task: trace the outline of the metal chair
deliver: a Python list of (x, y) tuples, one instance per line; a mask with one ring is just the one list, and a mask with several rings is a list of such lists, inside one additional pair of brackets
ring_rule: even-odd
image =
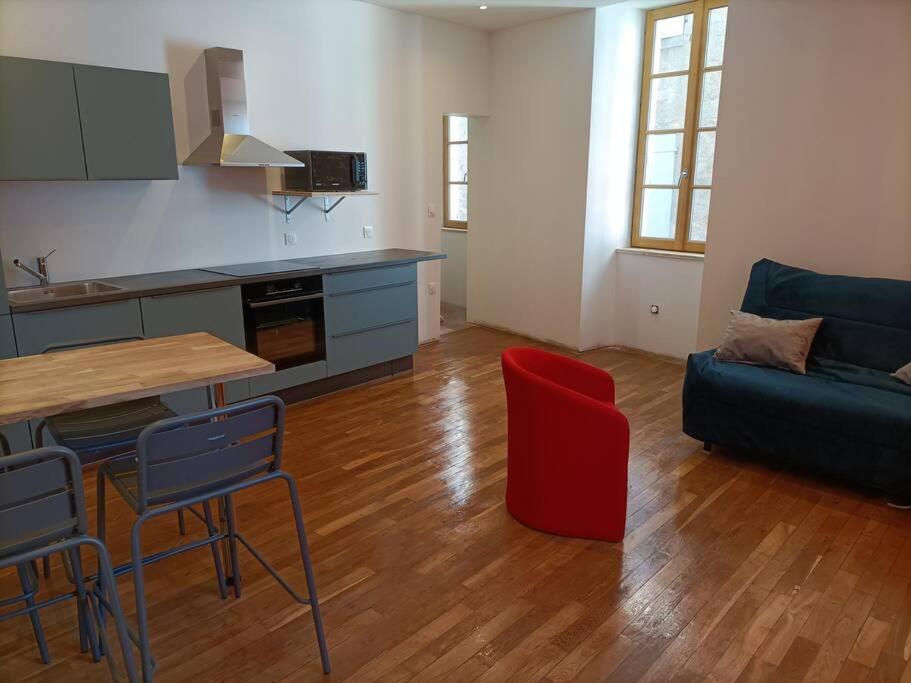
[[(40, 448), (44, 446), (45, 430), (49, 433), (55, 443), (73, 450), (83, 465), (88, 465), (104, 460), (128, 454), (134, 451), (139, 434), (148, 424), (177, 415), (156, 396), (128, 401), (120, 403), (75, 411), (46, 418), (39, 423), (35, 431), (35, 445)], [(41, 354), (144, 339), (140, 336), (102, 338), (68, 343), (50, 344), (42, 350)], [(185, 519), (182, 510), (178, 512), (178, 524), (182, 535), (186, 533)], [(49, 557), (43, 561), (43, 572), (46, 578), (50, 576)]]
[[(227, 540), (231, 564), (235, 568), (234, 593), (239, 599), (241, 589), (237, 566), (238, 544), (242, 544), (298, 603), (310, 605), (324, 673), (330, 673), (330, 665), (299, 497), (294, 479), (281, 469), (285, 406), (281, 400), (271, 395), (195, 414), (166, 419), (149, 426), (139, 436), (135, 457), (108, 462), (99, 469), (99, 537), (104, 538), (104, 479), (108, 480), (138, 516), (132, 528), (132, 563), (114, 569), (117, 574), (133, 571), (143, 678), (151, 681), (152, 665), (144, 590), (144, 566), (159, 560), (209, 545), (215, 557), (216, 571), (221, 582), (221, 569), (216, 546), (220, 541)], [(298, 543), (307, 583), (308, 597), (299, 595), (237, 530), (231, 497), (235, 492), (281, 479), (287, 485), (295, 521)], [(209, 501), (225, 499), (226, 528), (207, 537), (146, 557), (142, 556), (141, 535), (145, 522), (178, 509), (202, 503), (210, 520)]]
[[(76, 598), (80, 640), (83, 652), (90, 648), (96, 662), (107, 649), (101, 611), (108, 610), (113, 617), (129, 682), (136, 681), (136, 669), (130, 651), (130, 641), (107, 549), (102, 542), (88, 534), (80, 463), (72, 450), (53, 446), (4, 457), (0, 471), (0, 569), (16, 566), (23, 594), (0, 601), (0, 607), (24, 602), (25, 607), (0, 615), (0, 621), (23, 615), (29, 616), (43, 663), (49, 663), (50, 659), (46, 640), (37, 611), (72, 598)], [(34, 561), (56, 552), (66, 553), (73, 568), (75, 591), (36, 603), (37, 582), (32, 569)], [(79, 552), (84, 545), (96, 550), (100, 575), (106, 588), (93, 593), (87, 590)], [(112, 676), (115, 668), (109, 656)]]

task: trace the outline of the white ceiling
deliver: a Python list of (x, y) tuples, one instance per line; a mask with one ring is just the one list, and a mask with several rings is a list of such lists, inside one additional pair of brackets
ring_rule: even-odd
[[(364, 1), (394, 9), (416, 13), (490, 31), (494, 31), (575, 11), (611, 4), (619, 0), (364, 0)], [(489, 8), (483, 11), (478, 8), (485, 3)]]

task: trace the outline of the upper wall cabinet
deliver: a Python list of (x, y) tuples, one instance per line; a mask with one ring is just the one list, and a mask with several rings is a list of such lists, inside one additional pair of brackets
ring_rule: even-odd
[(168, 78), (166, 74), (7, 57), (0, 57), (0, 180), (60, 180), (177, 179), (178, 175)]
[(35, 180), (86, 179), (86, 173), (72, 64), (0, 56), (0, 180)]
[(88, 179), (108, 180), (115, 179), (178, 179), (168, 74), (164, 74), (93, 66), (75, 65), (75, 74), (87, 174)]

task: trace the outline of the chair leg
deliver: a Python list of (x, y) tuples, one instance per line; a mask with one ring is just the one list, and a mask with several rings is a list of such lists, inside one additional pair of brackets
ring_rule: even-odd
[[(141, 514), (132, 526), (131, 537), (132, 569), (133, 576), (136, 608), (136, 613), (141, 661), (142, 677), (144, 681), (152, 681), (153, 669), (148, 628), (147, 608), (144, 591), (144, 574), (143, 559), (141, 547), (141, 528), (145, 518)], [(116, 594), (116, 588), (112, 579), (111, 584), (111, 595)]]
[[(19, 564), (17, 568), (21, 588), (26, 596), (25, 601), (27, 607), (31, 608), (35, 606), (34, 594), (36, 590), (36, 581), (31, 574), (31, 568), (26, 564)], [(50, 658), (47, 643), (37, 610), (32, 610), (29, 615), (33, 631), (38, 647), (41, 659), (44, 664), (50, 664)]]
[(287, 482), (295, 521), (301, 557), (304, 566), (312, 615), (318, 642), (323, 670), (324, 674), (329, 674), (331, 670), (328, 650), (323, 627), (316, 586), (302, 514), (299, 496), (294, 480), (286, 473), (282, 472), (282, 478)]
[[(121, 652), (126, 670), (128, 683), (138, 683), (138, 679), (131, 649), (131, 643), (124, 614), (121, 605), (114, 577), (110, 558), (106, 546), (99, 542), (93, 543), (98, 554), (99, 576), (98, 588), (102, 588), (102, 578), (105, 586), (110, 586), (107, 597), (107, 601), (110, 606), (121, 648)], [(144, 680), (151, 681), (151, 674), (146, 678), (144, 672)], [(145, 653), (143, 653), (143, 666), (145, 672)], [(99, 612), (103, 612), (99, 605)], [(101, 589), (103, 596), (105, 591)], [(135, 537), (138, 539), (138, 532)]]
[(236, 534), (236, 522), (233, 498), (229, 495), (225, 497), (225, 514), (227, 525), (231, 566), (233, 569), (233, 586), (235, 598), (241, 598), (241, 579), (238, 558), (238, 550)]
[(178, 528), (180, 536), (185, 536), (187, 532), (186, 529), (186, 525), (185, 514), (183, 509), (179, 509), (177, 512), (178, 522)]
[(96, 478), (96, 486), (97, 496), (96, 500), (97, 510), (97, 537), (103, 543), (105, 543), (106, 527), (106, 492), (105, 488), (106, 484), (104, 475), (101, 468), (98, 468)]
[[(213, 541), (210, 545), (213, 557), (220, 596), (223, 600), (227, 598), (227, 591), (223, 567), (217, 541)], [(218, 534), (218, 530), (214, 523), (210, 502), (205, 500), (202, 505), (206, 524), (209, 536), (213, 537)]]
[(81, 652), (85, 652), (91, 649), (93, 661), (97, 663), (101, 658), (101, 653), (90, 615), (90, 607), (85, 586), (80, 552), (77, 547), (68, 552), (69, 560), (72, 569), (73, 579), (77, 592), (77, 616), (79, 624)]
[[(42, 448), (44, 445), (44, 432), (46, 425), (46, 420), (41, 420), (35, 430), (35, 442), (36, 448)], [(51, 578), (50, 555), (45, 555), (42, 559), (42, 569), (44, 578)]]

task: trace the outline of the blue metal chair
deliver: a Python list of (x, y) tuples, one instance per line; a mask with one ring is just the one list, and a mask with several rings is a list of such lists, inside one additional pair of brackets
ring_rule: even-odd
[[(330, 673), (330, 665), (299, 497), (294, 479), (281, 469), (285, 406), (279, 398), (267, 396), (204, 412), (162, 420), (144, 429), (139, 437), (135, 457), (106, 462), (99, 471), (99, 536), (104, 539), (104, 478), (109, 481), (138, 516), (132, 528), (132, 562), (115, 569), (115, 574), (133, 572), (137, 611), (138, 631), (144, 681), (151, 680), (153, 669), (144, 590), (144, 567), (151, 563), (208, 545), (212, 548), (220, 584), (222, 580), (217, 545), (226, 539), (234, 572), (234, 593), (239, 599), (241, 591), (238, 567), (238, 544), (243, 545), (298, 603), (310, 605), (324, 673)], [(280, 479), (287, 485), (295, 521), (298, 543), (307, 583), (308, 597), (298, 594), (237, 530), (231, 497), (234, 493)], [(197, 504), (203, 504), (210, 532), (208, 537), (148, 556), (142, 555), (141, 540), (143, 526), (148, 520)], [(226, 529), (212, 531), (209, 501), (225, 499)]]
[[(0, 458), (0, 569), (16, 566), (23, 594), (0, 601), (0, 607), (23, 603), (25, 607), (0, 615), (0, 622), (18, 616), (29, 616), (43, 663), (49, 663), (50, 659), (46, 641), (37, 611), (72, 598), (76, 598), (80, 640), (84, 652), (90, 647), (96, 662), (107, 648), (101, 610), (108, 610), (113, 617), (129, 682), (136, 682), (136, 669), (130, 651), (130, 641), (107, 549), (102, 542), (88, 534), (80, 463), (72, 451), (61, 446), (34, 450)], [(36, 603), (37, 581), (32, 568), (36, 560), (60, 551), (68, 556), (73, 569), (75, 591)], [(98, 558), (99, 572), (108, 590), (88, 591), (82, 571), (80, 549), (85, 546), (95, 549)], [(108, 660), (114, 675), (113, 661)]]
[[(76, 453), (83, 466), (131, 453), (135, 450), (137, 437), (145, 427), (159, 420), (175, 416), (174, 412), (163, 403), (160, 397), (154, 396), (103, 406), (75, 411), (46, 418), (39, 423), (35, 431), (35, 446), (44, 447), (45, 432), (49, 433), (55, 443), (68, 448)], [(42, 354), (144, 339), (140, 336), (126, 336), (94, 339), (75, 342), (51, 344), (42, 350)], [(185, 519), (182, 509), (178, 513), (179, 528), (182, 535), (186, 533)], [(47, 577), (51, 576), (49, 558), (44, 558), (43, 574)]]

